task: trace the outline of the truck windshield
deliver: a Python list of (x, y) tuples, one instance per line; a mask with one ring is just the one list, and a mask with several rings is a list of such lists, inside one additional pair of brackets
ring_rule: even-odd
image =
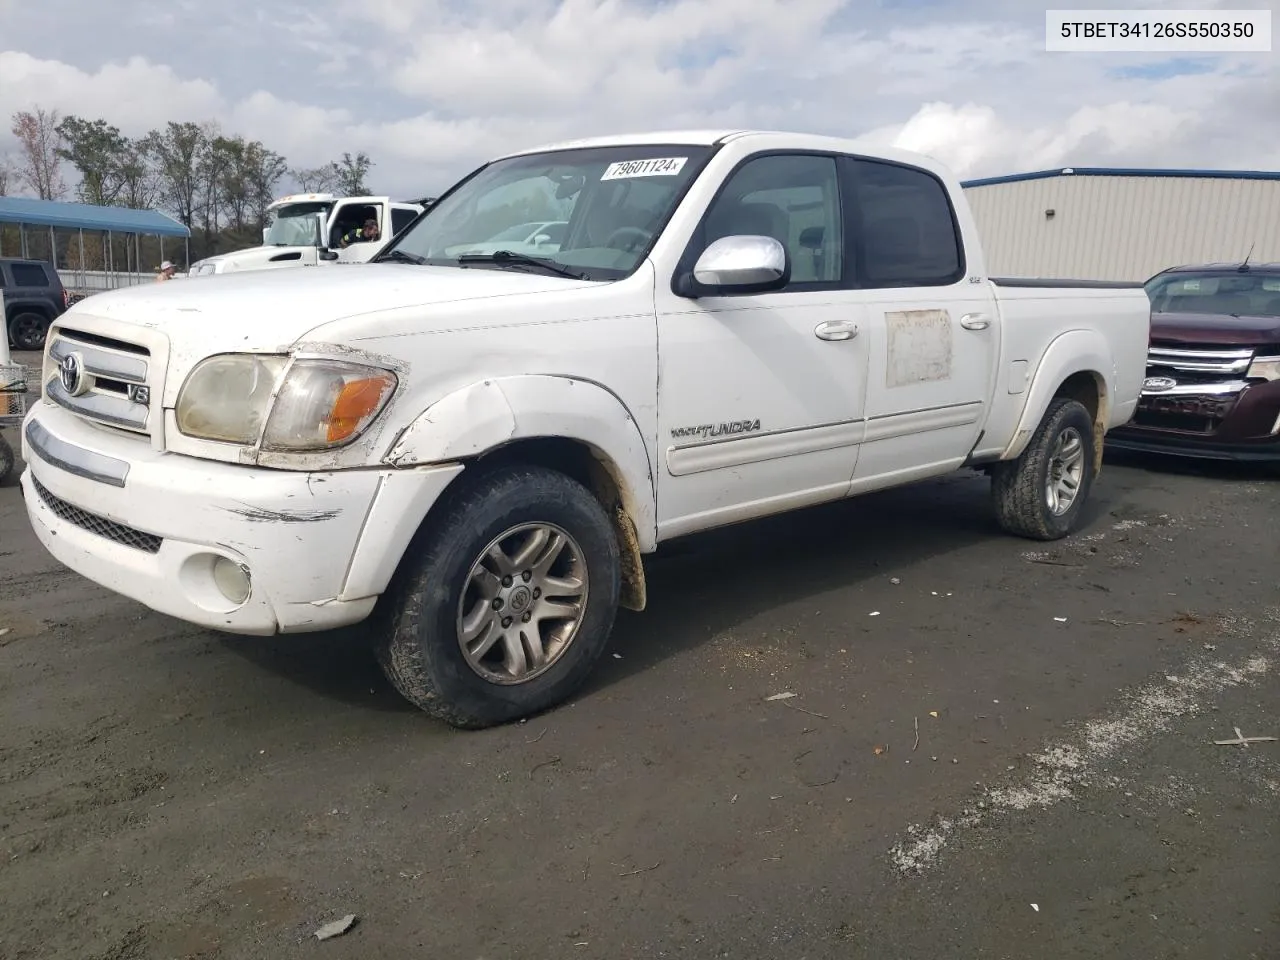
[(1215, 272), (1196, 273), (1182, 272), (1158, 276), (1148, 281), (1146, 288), (1154, 312), (1206, 315), (1280, 318), (1280, 275), (1233, 272), (1229, 273)]
[[(527, 269), (529, 257), (538, 258), (590, 280), (613, 280), (626, 276), (638, 267), (686, 188), (712, 153), (708, 146), (644, 145), (573, 149), (508, 158), (486, 166), (433, 206), (416, 224), (394, 242), (395, 248), (428, 264), (507, 269)], [(506, 252), (517, 257), (492, 255)]]
[(316, 246), (316, 229), (315, 214), (322, 212), (327, 213), (332, 204), (320, 202), (293, 204), (278, 209), (272, 212), (273, 217), (265, 240), (265, 246)]

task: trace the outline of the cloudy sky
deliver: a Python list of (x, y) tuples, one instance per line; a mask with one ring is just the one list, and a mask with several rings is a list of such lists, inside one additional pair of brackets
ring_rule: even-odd
[[(479, 162), (509, 149), (561, 138), (644, 129), (747, 126), (838, 134), (923, 151), (950, 163), (962, 176), (983, 176), (1065, 165), (1185, 166), (1280, 169), (1280, 76), (1273, 54), (1189, 55), (1045, 53), (1043, 5), (1011, 0), (314, 0), (40, 0), (0, 0), (0, 156), (15, 149), (6, 120), (16, 110), (38, 105), (110, 121), (132, 136), (170, 120), (217, 120), (225, 130), (262, 140), (297, 166), (313, 166), (349, 151), (366, 150), (375, 160), (372, 189), (410, 197), (437, 192)], [(1260, 0), (1128, 0), (1124, 7), (1267, 9)], [(1104, 6), (1058, 0), (1058, 10)]]

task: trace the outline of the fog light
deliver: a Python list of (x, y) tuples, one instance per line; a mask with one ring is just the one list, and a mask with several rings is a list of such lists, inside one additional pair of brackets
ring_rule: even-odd
[(214, 563), (212, 572), (214, 581), (219, 590), (228, 601), (238, 606), (244, 603), (250, 595), (250, 578), (247, 568), (236, 562), (225, 557), (218, 557)]

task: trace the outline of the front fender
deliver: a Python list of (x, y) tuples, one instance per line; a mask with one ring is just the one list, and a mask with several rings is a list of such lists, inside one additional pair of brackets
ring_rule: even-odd
[(555, 437), (577, 441), (588, 446), (616, 483), (643, 552), (654, 550), (657, 540), (656, 507), (652, 464), (638, 425), (621, 398), (596, 382), (555, 375), (528, 375), (488, 379), (461, 388), (434, 402), (398, 436), (383, 461), (396, 467), (463, 461), (518, 440)]
[(1100, 433), (1108, 422), (1111, 387), (1115, 377), (1114, 358), (1106, 338), (1099, 331), (1081, 329), (1065, 332), (1057, 337), (1049, 344), (1036, 367), (1021, 418), (1009, 444), (1001, 455), (1001, 460), (1014, 460), (1023, 452), (1044, 416), (1050, 402), (1064, 382), (1073, 375), (1083, 373), (1092, 374), (1098, 389), (1099, 403), (1094, 435), (1100, 440)]

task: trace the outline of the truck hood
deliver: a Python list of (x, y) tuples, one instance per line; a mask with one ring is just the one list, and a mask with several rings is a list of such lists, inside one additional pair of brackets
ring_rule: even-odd
[(263, 258), (267, 251), (280, 252), (290, 252), (305, 249), (301, 247), (269, 247), (261, 246), (252, 247), (220, 254), (212, 254), (200, 259), (197, 263), (215, 263), (233, 261), (239, 257), (250, 257), (256, 260)]
[[(127, 332), (114, 326), (117, 321), (164, 332), (185, 357), (198, 358), (228, 350), (285, 351), (311, 330), (329, 323), (381, 311), (421, 307), (423, 332), (447, 330), (452, 322), (447, 304), (596, 286), (589, 282), (513, 271), (382, 263), (349, 265), (333, 269), (310, 268), (236, 273), (157, 283), (94, 295), (73, 306), (61, 320), (73, 328), (82, 316), (90, 324), (95, 317), (108, 321), (120, 338), (127, 339)], [(504, 319), (495, 311), (495, 323)]]
[(1201, 314), (1169, 313), (1153, 313), (1151, 320), (1151, 341), (1158, 344), (1211, 344), (1246, 347), (1267, 346), (1280, 343), (1280, 318)]

